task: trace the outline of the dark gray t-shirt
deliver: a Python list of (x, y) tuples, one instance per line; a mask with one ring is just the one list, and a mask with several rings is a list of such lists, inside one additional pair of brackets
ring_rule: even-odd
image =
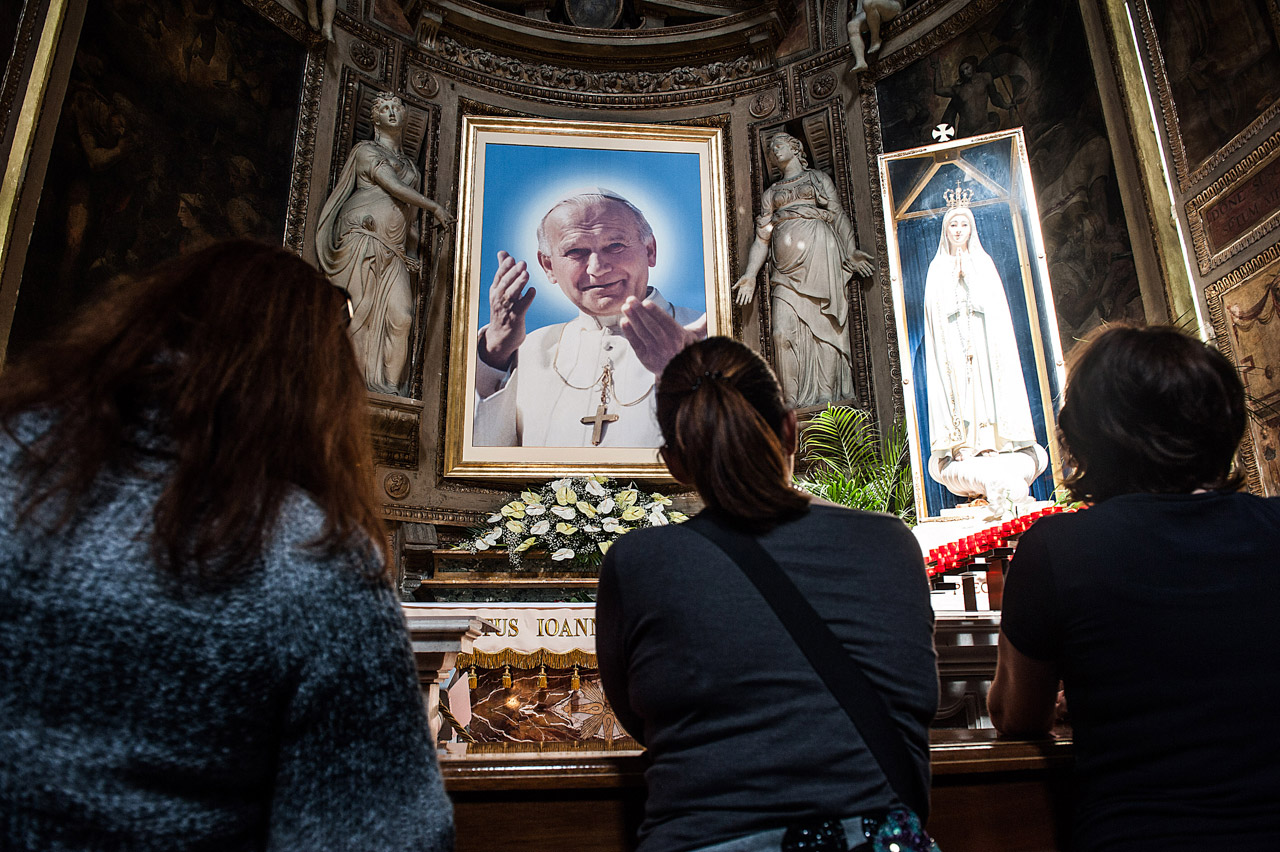
[[(812, 816), (852, 816), (885, 809), (897, 801), (850, 720), (750, 581), (716, 546), (692, 530), (669, 526), (628, 533), (611, 549), (602, 568), (599, 587), (597, 651), (606, 695), (626, 730), (647, 746), (652, 763), (646, 774), (648, 798), (640, 836), (640, 852), (680, 852), (778, 827)], [(897, 518), (816, 504), (804, 515), (759, 538), (885, 696), (922, 773), (928, 773), (928, 726), (936, 710), (938, 689), (928, 586), (919, 545)]]

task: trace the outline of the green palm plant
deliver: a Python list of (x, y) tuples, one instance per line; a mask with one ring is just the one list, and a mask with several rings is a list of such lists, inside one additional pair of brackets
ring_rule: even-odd
[(899, 419), (883, 442), (870, 412), (844, 406), (830, 406), (816, 414), (801, 427), (800, 452), (803, 468), (795, 483), (802, 489), (836, 503), (860, 509), (893, 514), (910, 524), (915, 522), (914, 496), (905, 423)]

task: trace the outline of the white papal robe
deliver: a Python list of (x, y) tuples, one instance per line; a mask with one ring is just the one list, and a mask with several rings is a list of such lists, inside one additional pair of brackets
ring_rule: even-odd
[[(581, 421), (595, 415), (601, 402), (601, 378), (607, 364), (611, 365), (612, 385), (607, 402), (608, 413), (618, 415), (617, 421), (605, 424), (599, 446), (621, 448), (658, 448), (663, 442), (656, 419), (655, 386), (657, 377), (642, 365), (619, 327), (621, 315), (598, 318), (581, 312), (574, 320), (530, 331), (506, 371), (487, 366), (477, 355), (476, 402), (473, 442), (474, 446), (592, 447), (593, 424)], [(700, 311), (672, 306), (651, 286), (645, 296), (686, 326), (701, 317)]]

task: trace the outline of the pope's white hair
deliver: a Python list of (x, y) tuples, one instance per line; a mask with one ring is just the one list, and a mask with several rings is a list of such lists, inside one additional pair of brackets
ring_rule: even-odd
[(570, 205), (580, 208), (590, 204), (611, 201), (619, 203), (626, 207), (633, 215), (641, 242), (647, 243), (654, 240), (653, 230), (642, 212), (628, 200), (616, 192), (600, 187), (595, 187), (566, 197), (556, 202), (543, 217), (538, 226), (537, 232), (538, 252), (543, 255), (550, 255), (550, 245), (546, 233), (545, 223), (552, 213), (563, 206)]

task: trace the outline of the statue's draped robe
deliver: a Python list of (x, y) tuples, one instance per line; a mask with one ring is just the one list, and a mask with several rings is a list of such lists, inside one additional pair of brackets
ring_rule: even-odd
[(787, 404), (800, 407), (853, 398), (855, 393), (847, 330), (849, 307), (846, 286), (853, 274), (856, 249), (852, 223), (839, 205), (832, 180), (822, 171), (807, 168), (801, 175), (774, 183), (762, 196), (762, 212), (756, 223), (756, 236), (770, 246), (768, 270), (771, 289), (772, 329), (777, 366)]
[[(659, 448), (663, 440), (656, 419), (654, 376), (640, 361), (618, 326), (621, 316), (596, 317), (581, 313), (573, 320), (540, 328), (529, 333), (506, 372), (489, 367), (477, 358), (476, 395), (473, 442), (474, 446), (592, 447), (593, 424), (582, 424), (582, 418), (594, 416), (601, 401), (601, 377), (606, 363), (611, 363), (613, 388), (608, 397), (608, 412), (620, 418), (604, 426), (600, 447)], [(652, 287), (646, 297), (672, 315), (683, 326), (701, 317), (700, 311), (673, 307)]]
[(317, 250), (320, 266), (333, 283), (349, 292), (353, 307), (351, 330), (358, 359), (369, 390), (396, 395), (401, 390), (408, 362), (413, 305), (409, 266), (417, 264), (404, 253), (417, 210), (393, 198), (371, 179), (376, 168), (388, 168), (402, 185), (417, 189), (420, 176), (411, 160), (371, 141), (362, 141), (352, 149), (335, 188), (323, 208), (317, 232)]
[[(981, 246), (971, 214), (969, 244), (953, 256), (946, 245), (946, 225), (953, 213), (944, 218), (942, 242), (927, 272), (924, 311), (924, 334), (931, 472), (954, 492), (991, 497), (990, 489), (1011, 476), (1020, 481), (1005, 484), (1017, 494), (1025, 495), (1025, 487), (1044, 468), (1042, 447), (1038, 452), (1025, 383), (1007, 298), (995, 264)], [(1015, 459), (989, 457), (947, 464), (950, 455), (964, 446), (976, 453), (990, 451), (1001, 455), (1026, 450), (1029, 454)]]

